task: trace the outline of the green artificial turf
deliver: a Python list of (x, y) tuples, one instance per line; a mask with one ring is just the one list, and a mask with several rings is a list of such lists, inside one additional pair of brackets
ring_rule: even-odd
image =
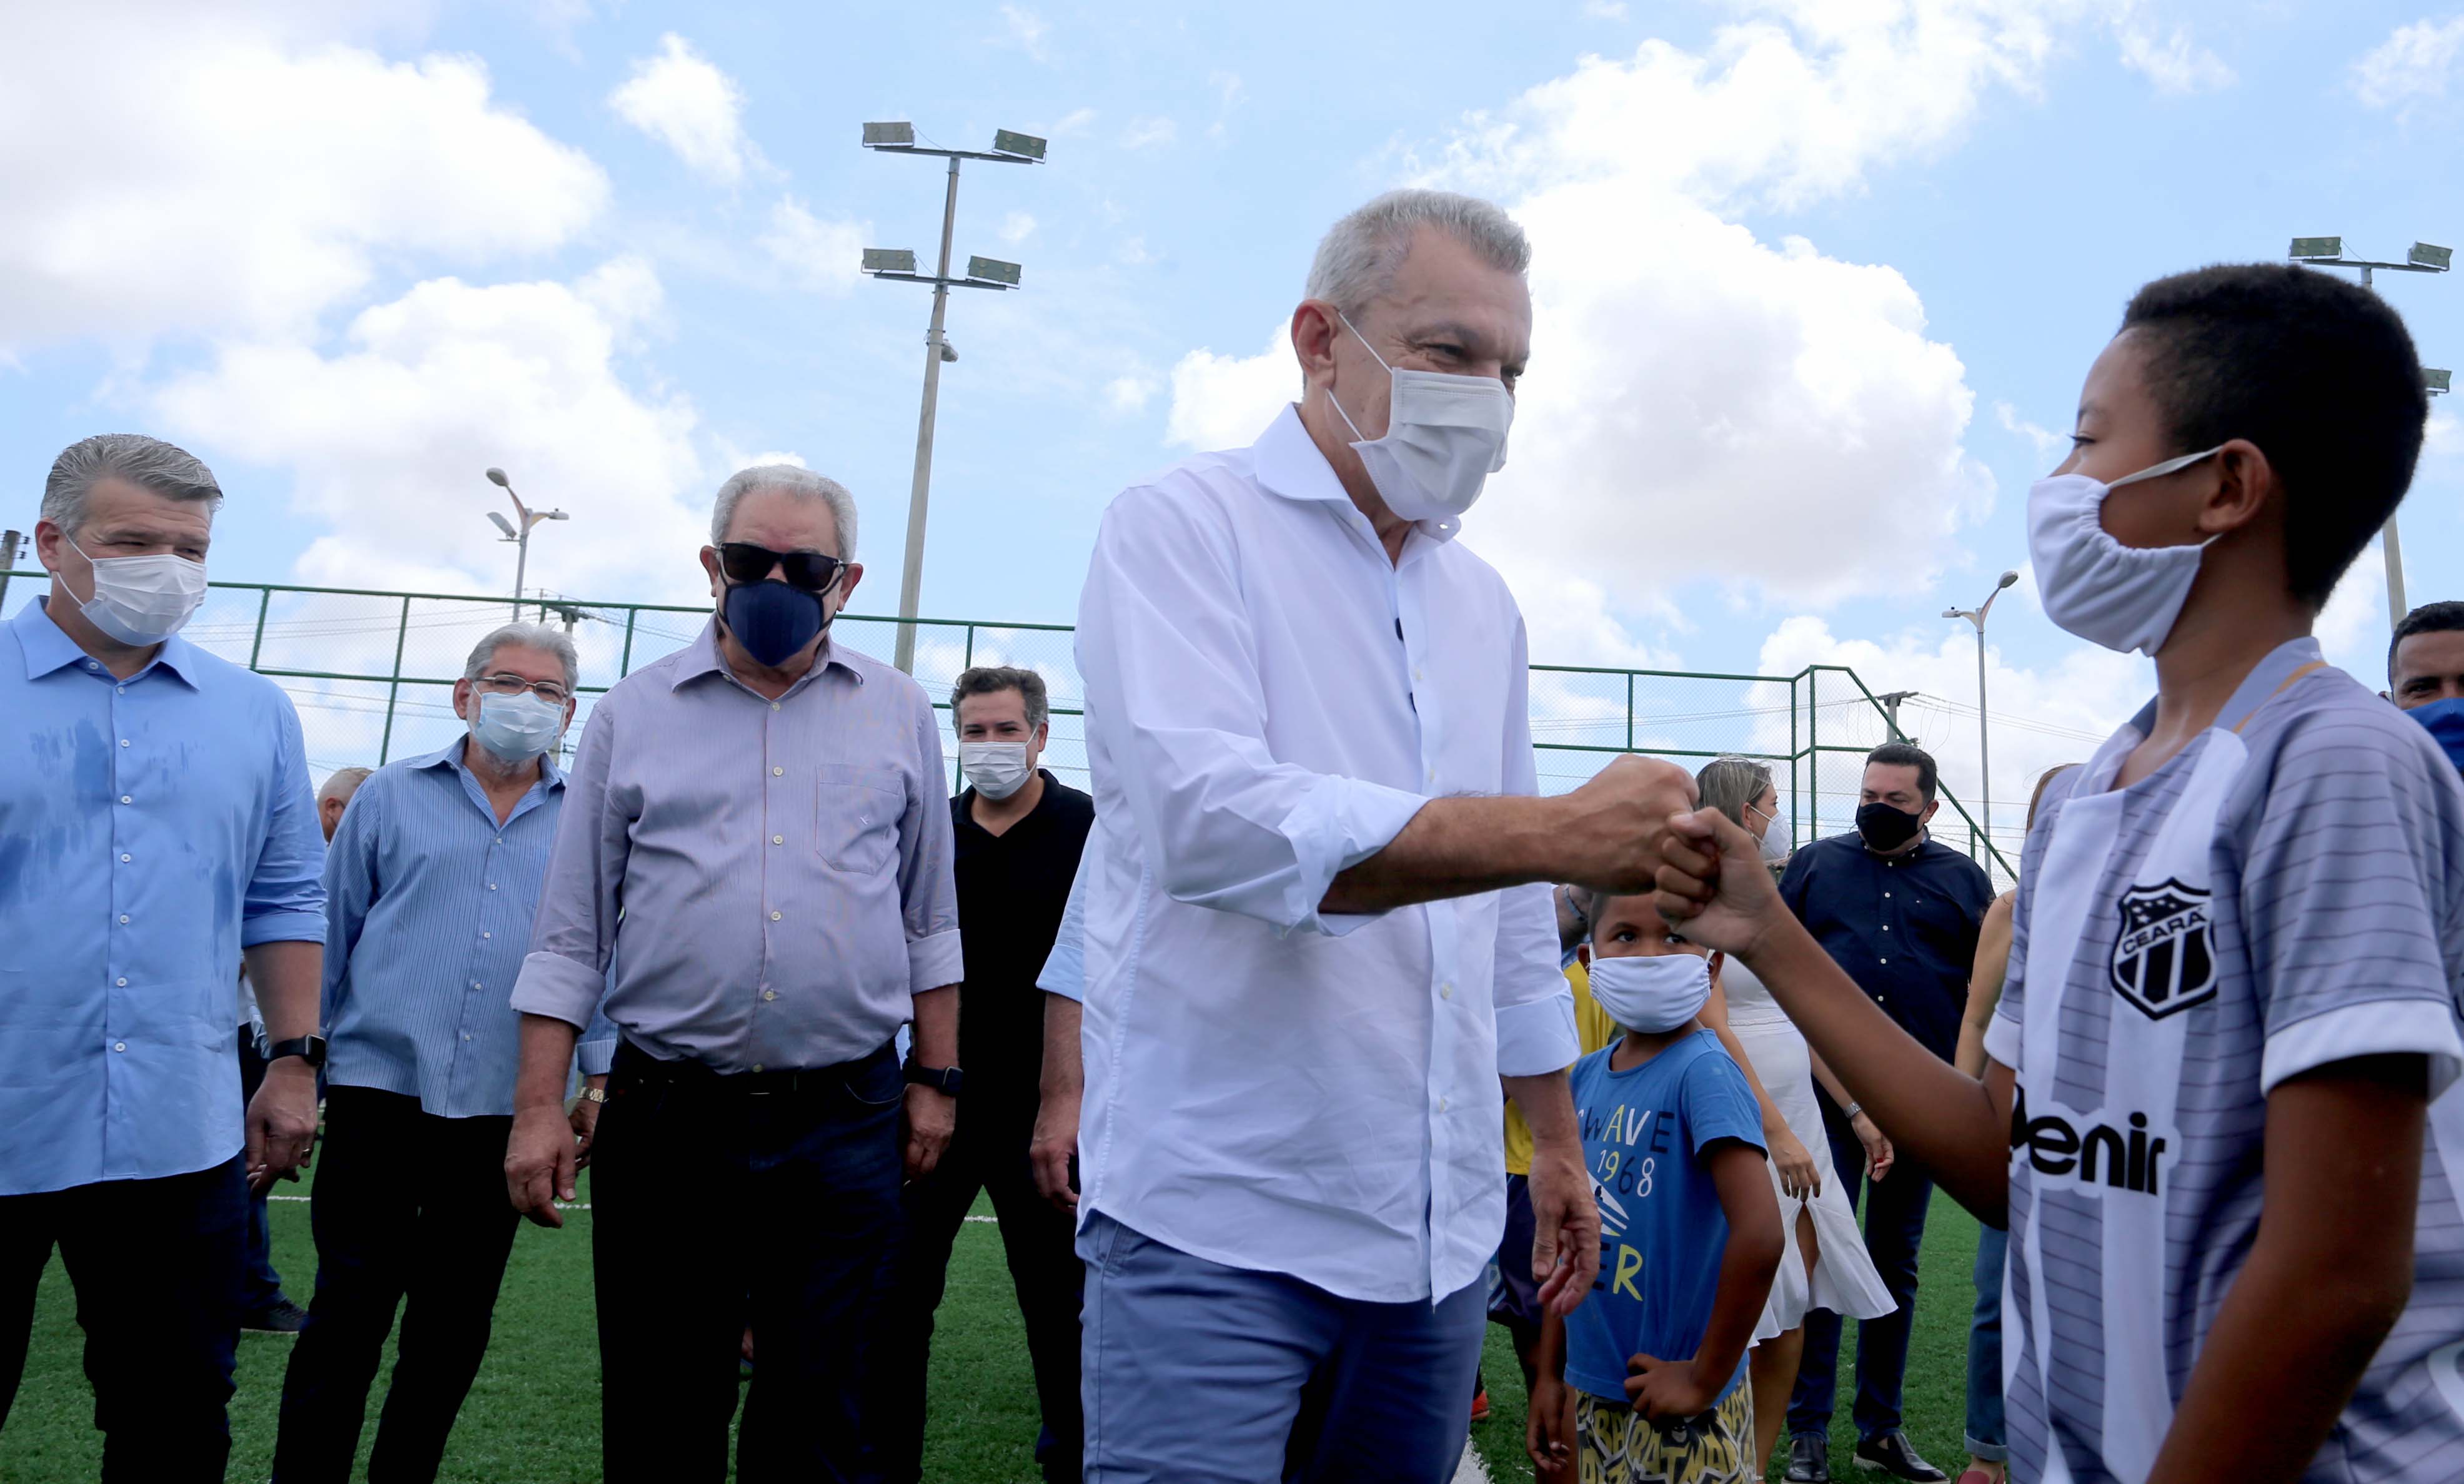
[[(576, 1211), (561, 1233), (523, 1227), (504, 1279), (490, 1353), (460, 1416), (440, 1478), (459, 1484), (544, 1484), (600, 1479), (598, 1368), (587, 1212)], [(1023, 1338), (996, 1226), (971, 1221), (958, 1236), (934, 1343), (925, 1476), (935, 1484), (1006, 1484), (1037, 1478), (1031, 1452), (1039, 1423)], [(99, 1454), (70, 1285), (55, 1256), (42, 1277), (26, 1374), (0, 1441), (0, 1479), (9, 1484), (83, 1484), (99, 1475)], [(1946, 1198), (1937, 1195), (1925, 1249), (1919, 1321), (1909, 1364), (1906, 1409), (1919, 1451), (1955, 1473), (1960, 1463), (1967, 1325), (1975, 1224)], [(241, 1341), (230, 1480), (264, 1480), (269, 1473), (288, 1338), (250, 1334)], [(1485, 1369), (1494, 1415), (1473, 1436), (1494, 1480), (1529, 1478), (1522, 1449), (1524, 1389), (1504, 1330), (1490, 1326)], [(305, 1303), (314, 1280), (307, 1204), (282, 1200), (272, 1207), (273, 1255), (293, 1298)], [(1843, 1465), (1855, 1437), (1847, 1422), (1849, 1366), (1844, 1365), (1833, 1456)], [(391, 1357), (390, 1344), (363, 1435), (362, 1466)], [(1853, 1321), (1841, 1348), (1853, 1356)]]

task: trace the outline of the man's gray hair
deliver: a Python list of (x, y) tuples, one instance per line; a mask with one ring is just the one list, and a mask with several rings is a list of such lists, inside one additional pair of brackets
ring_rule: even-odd
[(1531, 251), (1523, 230), (1504, 210), (1488, 201), (1456, 193), (1415, 188), (1391, 191), (1362, 206), (1334, 224), (1318, 245), (1307, 283), (1306, 296), (1330, 302), (1356, 322), (1367, 305), (1385, 292), (1407, 254), (1416, 230), (1424, 226), (1442, 231), (1469, 248), (1491, 266), (1519, 275), (1528, 273)]
[(319, 802), (329, 799), (337, 798), (347, 801), (365, 779), (372, 775), (373, 770), (363, 766), (350, 766), (337, 770), (328, 775), (318, 791), (317, 797)]
[(142, 434), (115, 433), (92, 436), (70, 446), (55, 460), (46, 481), (39, 515), (74, 535), (83, 528), (92, 486), (103, 478), (115, 478), (173, 500), (209, 502), (209, 511), (218, 508), (223, 496), (213, 473), (200, 459), (172, 444)]
[(790, 465), (770, 465), (745, 469), (729, 478), (720, 488), (715, 500), (710, 539), (714, 546), (724, 543), (739, 498), (756, 491), (778, 491), (807, 499), (820, 499), (829, 505), (837, 530), (840, 549), (835, 555), (844, 562), (854, 561), (858, 525), (856, 507), (851, 493), (840, 483), (803, 468)]
[(579, 663), (577, 648), (568, 635), (540, 623), (515, 622), (501, 626), (484, 637), (470, 654), (463, 679), (474, 680), (486, 672), (499, 648), (509, 644), (528, 647), (556, 656), (564, 671), (566, 690), (570, 693), (578, 687)]

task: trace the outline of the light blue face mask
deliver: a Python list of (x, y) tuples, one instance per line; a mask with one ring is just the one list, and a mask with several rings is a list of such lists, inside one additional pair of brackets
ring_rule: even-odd
[(546, 753), (555, 746), (564, 727), (564, 709), (528, 693), (514, 695), (482, 694), (475, 697), (478, 703), (470, 730), (485, 750), (507, 762), (523, 762)]

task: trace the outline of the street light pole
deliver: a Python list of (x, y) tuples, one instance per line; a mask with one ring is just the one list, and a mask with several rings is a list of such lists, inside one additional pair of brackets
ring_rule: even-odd
[(1988, 707), (1985, 628), (1991, 607), (2001, 592), (2017, 582), (2018, 573), (2014, 570), (2005, 570), (1988, 598), (1975, 610), (1947, 609), (1943, 617), (1949, 619), (1964, 619), (1971, 622), (1975, 632), (1979, 684), (1980, 792), (1979, 798), (1981, 824), (1990, 858), (1992, 851), (1990, 758), (1990, 731)]
[(967, 151), (918, 146), (912, 123), (868, 122), (863, 127), (863, 146), (879, 152), (945, 157), (948, 161), (947, 185), (936, 273), (928, 279), (917, 273), (913, 251), (867, 249), (862, 253), (862, 271), (877, 278), (932, 283), (934, 290), (899, 603), (894, 663), (902, 672), (913, 672), (933, 449), (937, 415), (937, 394), (940, 365), (957, 360), (945, 333), (948, 288), (955, 285), (999, 291), (1019, 288), (1022, 270), (1017, 264), (972, 255), (965, 278), (951, 277), (956, 205), (962, 159), (1030, 164), (1041, 163), (1047, 147), (1045, 139), (997, 129), (992, 152)]
[[(2326, 237), (2299, 237), (2292, 239), (2288, 255), (2293, 261), (2316, 268), (2358, 268), (2362, 286), (2375, 294), (2374, 271), (2381, 269), (2399, 272), (2442, 273), (2451, 271), (2452, 249), (2415, 241), (2403, 263), (2345, 258), (2341, 236)], [(2395, 514), (2391, 512), (2383, 529), (2383, 549), (2391, 627), (2399, 624), (2409, 610), (2406, 600), (2400, 540)], [(2449, 390), (2450, 371), (2424, 367), (2425, 387), (2432, 396)]]
[(511, 487), (508, 477), (501, 469), (492, 467), (485, 470), (486, 477), (505, 491), (513, 504), (519, 523), (518, 530), (496, 513), (489, 513), (489, 519), (503, 533), (502, 539), (517, 545), (517, 579), (513, 596), (512, 620), (517, 623), (521, 617), (521, 597), (526, 579), (527, 544), (533, 528), (543, 520), (567, 520), (569, 515), (561, 510), (534, 511), (526, 507)]

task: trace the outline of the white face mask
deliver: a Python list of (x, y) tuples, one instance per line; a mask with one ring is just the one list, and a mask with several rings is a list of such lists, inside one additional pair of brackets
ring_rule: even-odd
[(1746, 806), (1750, 813), (1764, 816), (1767, 823), (1759, 841), (1761, 859), (1767, 862), (1775, 862), (1785, 860), (1791, 853), (1793, 824), (1784, 807), (1776, 805), (1768, 815), (1754, 805)]
[(1027, 749), (1024, 743), (976, 742), (961, 741), (958, 745), (961, 773), (981, 796), (996, 800), (1005, 799), (1018, 792), (1031, 775), (1026, 757)]
[(2068, 633), (2114, 650), (2153, 655), (2162, 647), (2195, 579), (2207, 543), (2141, 549), (2125, 547), (2101, 527), (2100, 507), (2115, 489), (2181, 469), (2220, 451), (2221, 447), (2163, 462), (2107, 485), (2080, 473), (2049, 476), (2032, 485), (2027, 507), (2029, 548), (2046, 615)]
[(1477, 501), (1488, 474), (1503, 469), (1515, 403), (1500, 379), (1392, 368), (1339, 311), (1338, 317), (1390, 375), (1390, 414), (1387, 434), (1375, 441), (1365, 440), (1337, 399), (1329, 398), (1357, 441), (1353, 444), (1382, 500), (1399, 518), (1414, 521), (1458, 518)]
[(564, 727), (564, 709), (528, 693), (517, 695), (478, 694), (470, 731), (487, 751), (509, 763), (521, 762), (541, 755), (555, 746)]
[(1697, 1016), (1707, 1001), (1711, 986), (1708, 960), (1688, 952), (1656, 956), (1595, 957), (1590, 970), (1590, 990), (1596, 1003), (1618, 1026), (1646, 1035), (1672, 1033)]
[[(160, 644), (178, 632), (203, 601), (207, 589), (207, 568), (201, 563), (169, 553), (136, 556), (88, 558), (93, 572), (94, 596), (81, 605), (80, 612), (100, 630), (123, 644), (145, 646)], [(72, 538), (69, 544), (82, 556), (86, 556)]]

